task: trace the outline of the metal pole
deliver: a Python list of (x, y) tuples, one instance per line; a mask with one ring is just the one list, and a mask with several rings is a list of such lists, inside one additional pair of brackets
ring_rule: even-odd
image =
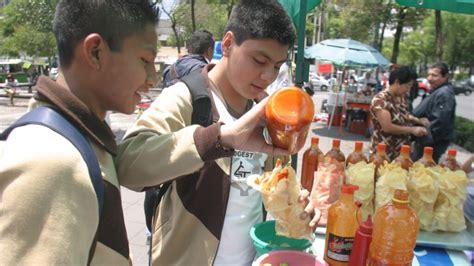
[[(296, 74), (295, 85), (301, 88), (303, 85), (303, 62), (304, 60), (305, 34), (306, 12), (307, 0), (300, 0), (300, 8), (299, 21), (297, 30), (298, 44), (297, 50), (296, 67)], [(297, 169), (297, 162), (298, 158), (297, 154), (292, 155), (292, 161), (291, 163), (296, 172)]]

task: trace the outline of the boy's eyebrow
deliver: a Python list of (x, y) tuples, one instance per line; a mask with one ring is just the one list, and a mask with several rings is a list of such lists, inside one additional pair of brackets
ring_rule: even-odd
[[(260, 51), (260, 50), (256, 52), (260, 53), (263, 56), (267, 58), (269, 60), (273, 62), (275, 61), (264, 51)], [(285, 59), (278, 61), (275, 62), (276, 64), (283, 63), (288, 59), (286, 57)]]

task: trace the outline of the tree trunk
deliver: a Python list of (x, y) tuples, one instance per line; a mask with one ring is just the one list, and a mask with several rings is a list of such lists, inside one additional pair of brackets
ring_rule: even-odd
[(179, 55), (181, 53), (181, 49), (180, 49), (181, 47), (180, 40), (177, 28), (176, 27), (176, 21), (172, 20), (172, 29), (175, 35), (176, 41), (177, 51)]
[(378, 46), (380, 50), (378, 51), (382, 52), (384, 38), (384, 34), (386, 27), (387, 23), (385, 20), (382, 25), (381, 33), (379, 37)]
[(435, 10), (435, 34), (436, 42), (436, 60), (437, 62), (441, 62), (442, 61), (443, 53), (443, 43), (442, 24), (441, 11), (439, 10)]
[(399, 13), (398, 14), (396, 30), (394, 37), (394, 41), (392, 55), (391, 62), (396, 65), (398, 57), (399, 53), (399, 45), (404, 25), (404, 21), (406, 14), (406, 8), (401, 8)]
[(195, 0), (191, 0), (191, 11), (192, 27), (192, 31), (194, 32), (196, 31), (195, 14)]

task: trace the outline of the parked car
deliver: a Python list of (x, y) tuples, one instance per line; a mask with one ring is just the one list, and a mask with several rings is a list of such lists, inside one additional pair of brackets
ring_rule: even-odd
[(455, 94), (457, 95), (459, 94), (463, 94), (467, 96), (471, 95), (472, 91), (472, 88), (470, 87), (465, 83), (454, 83), (453, 85)]
[(329, 81), (325, 79), (325, 78), (314, 73), (310, 73), (309, 76), (309, 83), (313, 90), (319, 89), (322, 91), (327, 91), (329, 87)]

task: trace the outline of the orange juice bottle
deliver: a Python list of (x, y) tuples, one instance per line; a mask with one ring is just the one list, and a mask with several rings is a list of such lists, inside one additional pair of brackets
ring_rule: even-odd
[(267, 125), (267, 129), (272, 141), (273, 145), (292, 151), (296, 151), (296, 148), (301, 147), (304, 145), (309, 128), (314, 116), (314, 106), (312, 98), (305, 92), (301, 89), (296, 87), (287, 87), (279, 90), (272, 94), (266, 106), (265, 111), (268, 123)]
[(350, 255), (356, 231), (358, 227), (358, 221), (357, 217), (358, 213), (358, 207), (354, 201), (354, 191), (358, 189), (358, 187), (350, 184), (342, 184), (342, 193), (339, 199), (329, 207), (328, 212), (324, 258), (324, 260), (331, 265), (348, 265)]
[(319, 138), (315, 136), (311, 138), (311, 147), (307, 149), (304, 153), (303, 158), (302, 170), (301, 179), (301, 183), (303, 187), (310, 192), (312, 191), (314, 176), (315, 171), (317, 171), (318, 163), (320, 161), (322, 161), (323, 154), (322, 153), (318, 146), (319, 142)]
[(377, 148), (377, 152), (371, 156), (370, 161), (371, 162), (373, 162), (375, 166), (375, 180), (374, 185), (379, 177), (378, 170), (384, 163), (385, 162), (389, 162), (389, 158), (388, 157), (386, 154), (386, 144), (384, 143), (378, 143)]
[(419, 228), (419, 220), (414, 210), (409, 205), (408, 192), (404, 190), (396, 189), (392, 201), (379, 209), (375, 215), (373, 233), (369, 253), (368, 265), (411, 265), (414, 255), (413, 250), (416, 244), (416, 239)]
[(433, 152), (433, 148), (428, 146), (427, 145), (424, 149), (423, 157), (418, 160), (421, 163), (426, 167), (432, 167), (436, 165), (436, 163), (433, 159), (432, 156)]
[(345, 156), (340, 149), (340, 145), (341, 141), (340, 139), (333, 139), (331, 151), (330, 149), (325, 155), (325, 157), (333, 158), (334, 159), (340, 162), (345, 163)]
[(455, 149), (449, 149), (447, 153), (447, 155), (446, 159), (441, 162), (440, 165), (449, 169), (453, 171), (460, 170), (461, 168), (457, 162), (456, 159), (457, 150)]
[(348, 166), (350, 162), (350, 164), (355, 164), (361, 161), (363, 161), (368, 162), (368, 161), (367, 157), (363, 154), (362, 150), (363, 146), (363, 142), (359, 141), (356, 141), (355, 144), (354, 152), (348, 155), (346, 162), (346, 166)]
[(413, 161), (411, 160), (409, 155), (410, 153), (410, 146), (408, 145), (402, 145), (400, 155), (393, 161), (399, 162), (402, 168), (408, 171), (411, 166), (413, 165)]

